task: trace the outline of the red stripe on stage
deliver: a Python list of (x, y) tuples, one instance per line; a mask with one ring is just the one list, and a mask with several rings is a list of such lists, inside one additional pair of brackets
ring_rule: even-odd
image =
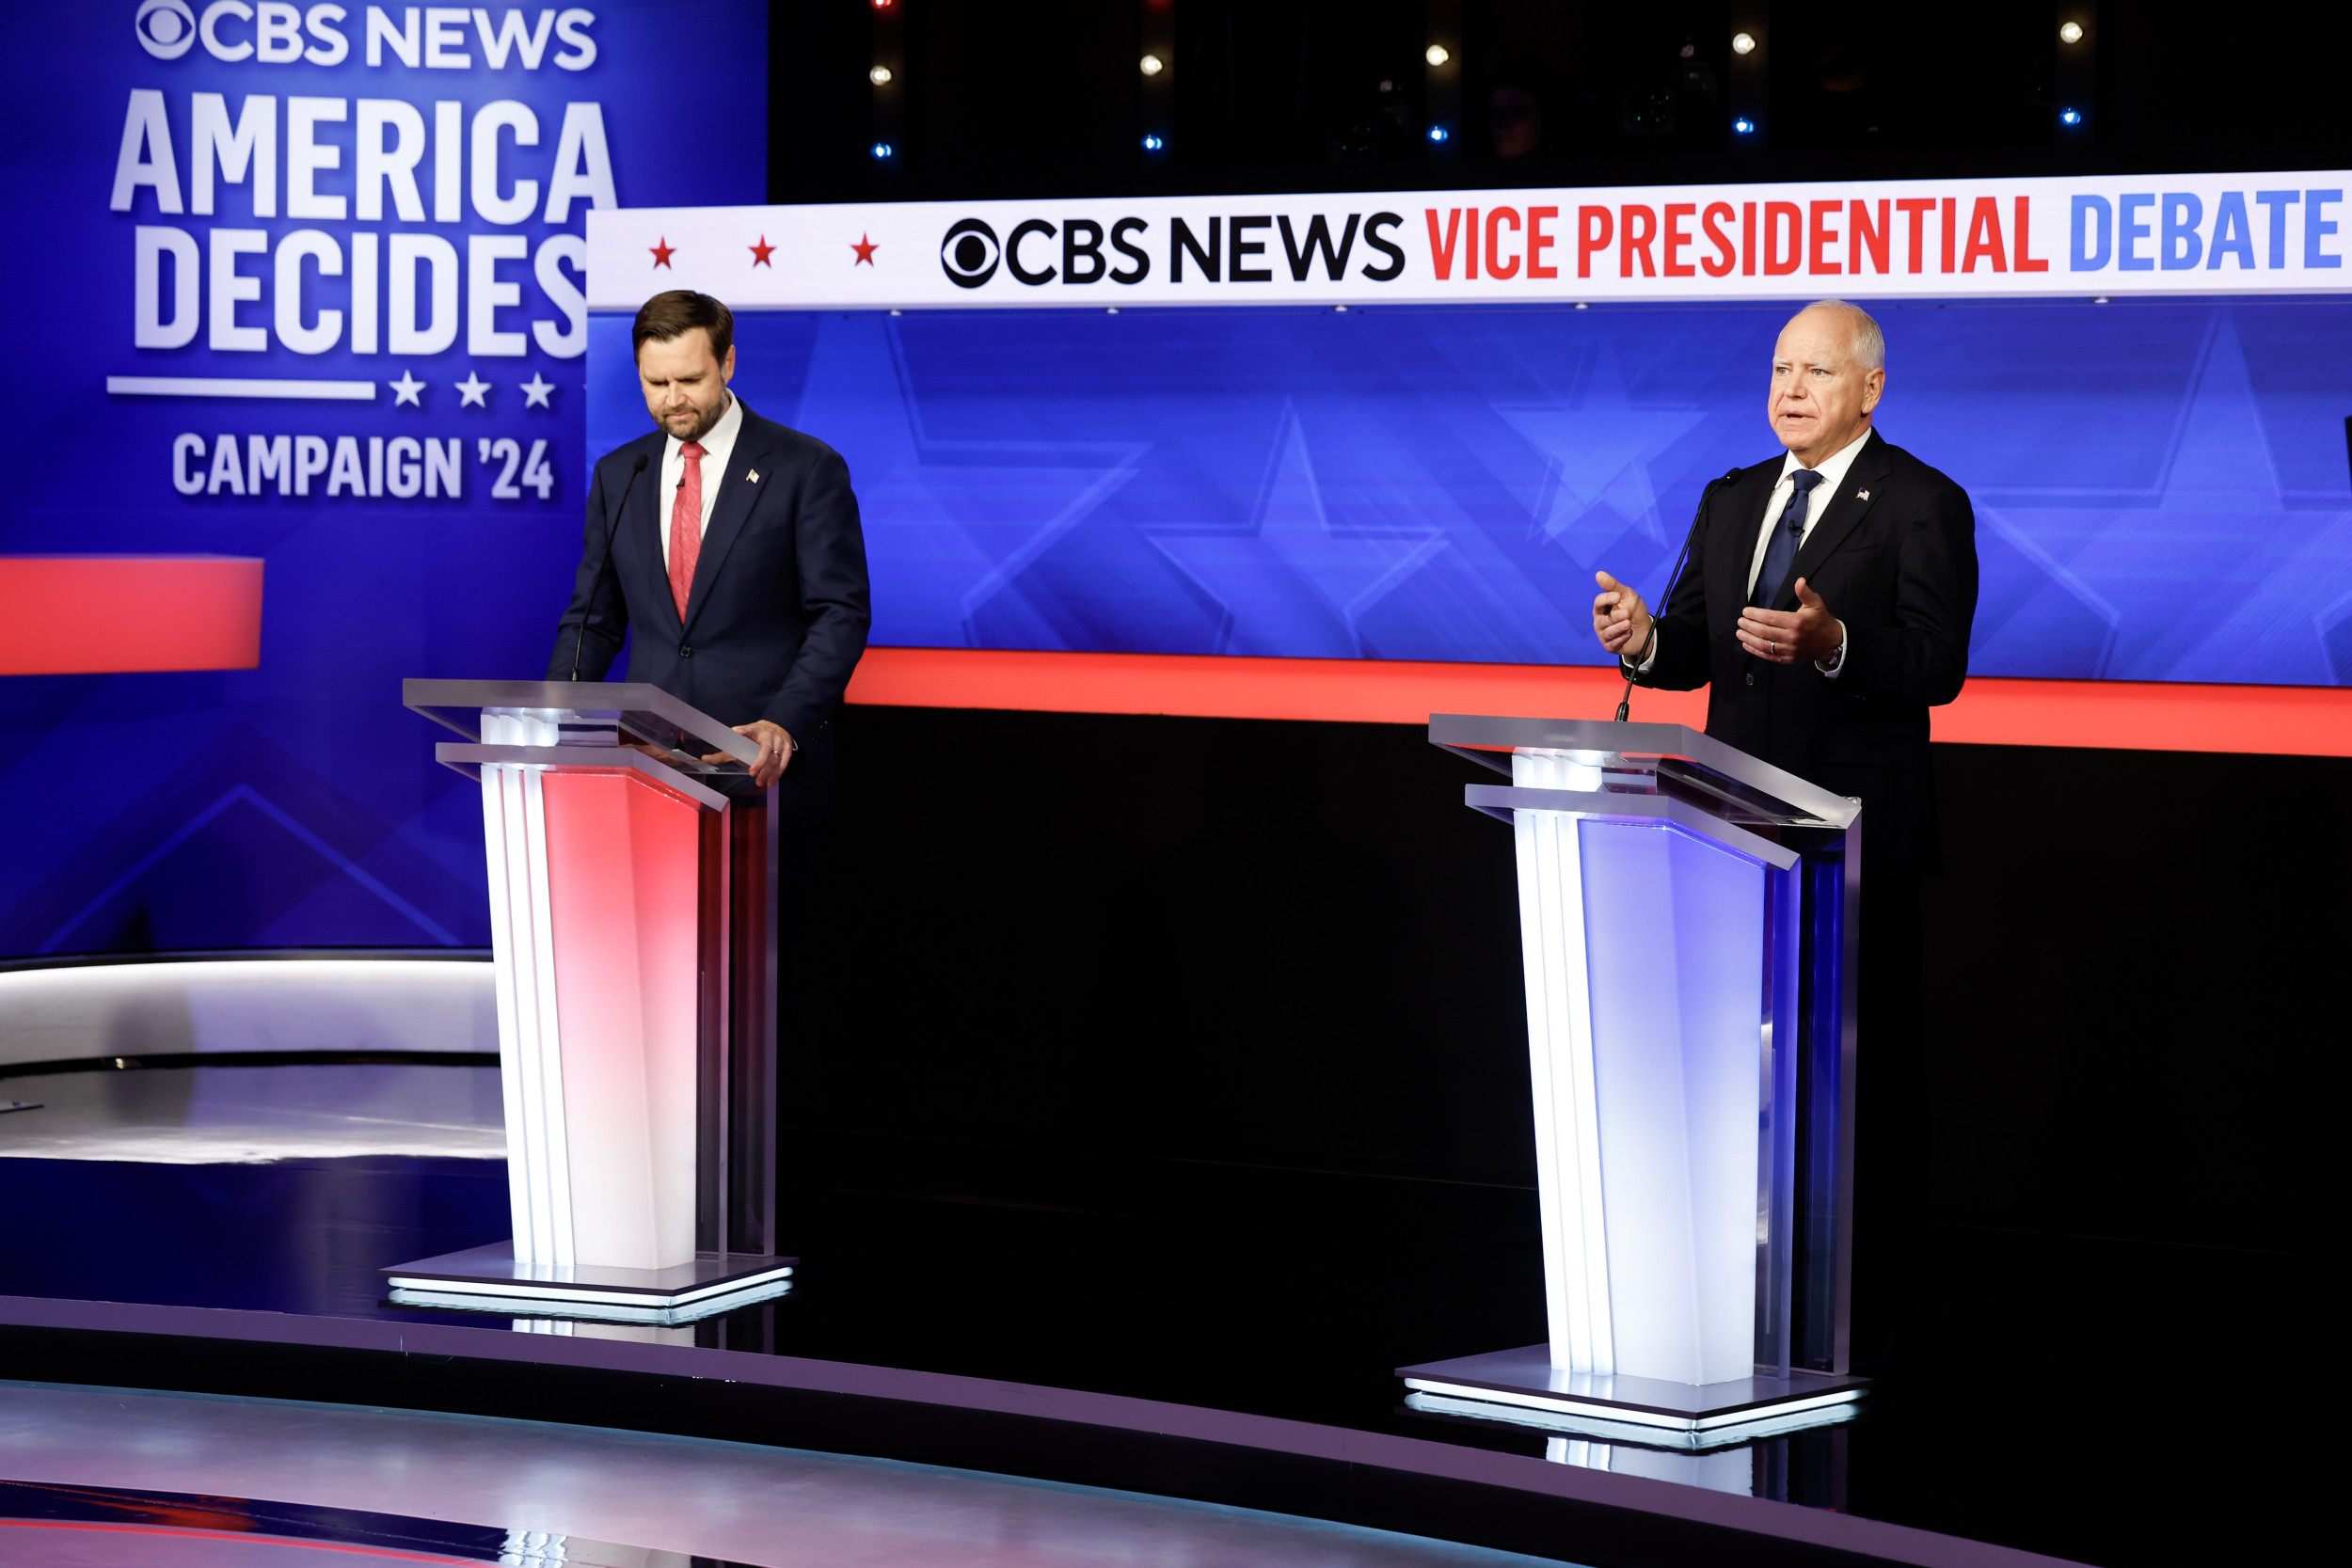
[[(849, 689), (849, 701), (868, 705), (1327, 721), (1422, 724), (1435, 711), (1606, 720), (1613, 715), (1623, 683), (1606, 668), (880, 647), (869, 649)], [(1944, 742), (2352, 756), (2352, 689), (1978, 678), (1969, 680), (1958, 702), (1932, 710), (1933, 737)], [(1703, 727), (1707, 694), (1636, 691), (1633, 717)]]
[(0, 557), (0, 674), (92, 673), (255, 668), (259, 665), (263, 562), (257, 559), (212, 557)]

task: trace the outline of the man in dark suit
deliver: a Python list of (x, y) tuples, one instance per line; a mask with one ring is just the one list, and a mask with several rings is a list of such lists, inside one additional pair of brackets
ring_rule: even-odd
[(658, 430), (602, 457), (595, 468), (587, 511), (585, 549), (549, 667), (548, 679), (601, 680), (629, 635), (632, 678), (653, 684), (732, 726), (761, 748), (752, 782), (762, 789), (789, 778), (779, 802), (785, 827), (806, 825), (830, 808), (833, 779), (832, 719), (864, 649), (870, 618), (868, 582), (858, 510), (844, 460), (821, 442), (752, 413), (728, 389), (735, 368), (731, 313), (721, 301), (687, 290), (658, 294), (638, 312), (631, 336), (641, 388)]
[(1883, 340), (1876, 322), (1853, 306), (1828, 300), (1799, 312), (1776, 342), (1767, 413), (1787, 453), (1710, 484), (1693, 531), (1687, 567), (1656, 618), (1636, 592), (1601, 572), (1593, 611), (1596, 634), (1635, 682), (1670, 690), (1710, 686), (1707, 734), (1863, 804), (1856, 1337), (1865, 1355), (1886, 1356), (1910, 1310), (1915, 1230), (1925, 1206), (1929, 1122), (1922, 1065), (1920, 880), (1940, 867), (1928, 708), (1954, 700), (1963, 686), (1978, 586), (1972, 506), (1960, 486), (1871, 429), (1885, 381)]

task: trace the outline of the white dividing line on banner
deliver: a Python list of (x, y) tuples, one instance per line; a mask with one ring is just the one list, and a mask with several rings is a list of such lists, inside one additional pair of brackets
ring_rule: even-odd
[(2114, 177), (1302, 195), (593, 211), (588, 219), (588, 295), (592, 310), (628, 311), (666, 288), (694, 288), (745, 309), (1168, 305), (1690, 302), (1815, 298), (1979, 298), (2351, 292), (2344, 202), (2352, 173), (2308, 171)]
[(243, 399), (285, 399), (347, 401), (373, 401), (377, 395), (375, 382), (361, 380), (320, 380), (153, 376), (107, 376), (106, 392), (119, 396), (167, 396)]

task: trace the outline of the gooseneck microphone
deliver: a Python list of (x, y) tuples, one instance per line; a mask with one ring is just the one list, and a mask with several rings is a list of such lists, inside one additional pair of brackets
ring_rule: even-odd
[[(609, 565), (619, 521), (637, 479), (648, 466), (649, 454), (640, 453), (633, 463), (628, 480), (608, 524), (604, 551), (597, 569), (598, 578)], [(583, 606), (580, 622), (576, 628), (574, 662), (568, 678), (576, 682), (579, 678), (582, 641), (589, 607)], [(594, 598), (594, 591), (592, 587), (591, 605)]]
[[(1656, 635), (1657, 622), (1668, 607), (1684, 570), (1709, 498), (1717, 487), (1737, 483), (1742, 470), (1735, 467), (1705, 486), (1671, 575), (1653, 615), (1653, 640)], [(1613, 718), (1615, 721), (1624, 722), (1629, 721), (1630, 693), (1636, 677), (1621, 657), (1621, 670), (1625, 671), (1625, 686)]]

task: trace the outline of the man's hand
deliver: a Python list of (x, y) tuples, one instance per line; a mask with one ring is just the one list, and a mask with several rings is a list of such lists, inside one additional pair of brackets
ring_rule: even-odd
[[(734, 727), (735, 733), (755, 740), (759, 747), (759, 756), (751, 767), (751, 776), (755, 784), (763, 788), (776, 784), (788, 765), (795, 745), (788, 733), (773, 722), (763, 720)], [(714, 764), (734, 760), (726, 752), (707, 754), (703, 760)]]
[(1602, 590), (1593, 603), (1594, 629), (1604, 649), (1615, 657), (1639, 660), (1647, 651), (1655, 622), (1637, 591), (1623, 585), (1604, 571), (1596, 573), (1596, 581)]
[(1802, 577), (1793, 586), (1801, 608), (1792, 613), (1750, 607), (1743, 610), (1736, 630), (1740, 641), (1748, 654), (1781, 665), (1791, 665), (1801, 661), (1826, 661), (1836, 655), (1846, 637), (1841, 625)]

